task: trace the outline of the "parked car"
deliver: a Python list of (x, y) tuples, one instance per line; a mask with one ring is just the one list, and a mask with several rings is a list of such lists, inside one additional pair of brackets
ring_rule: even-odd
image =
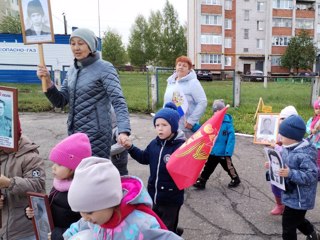
[(213, 75), (211, 71), (209, 70), (198, 70), (196, 71), (198, 80), (202, 80), (211, 81), (213, 80)]
[(264, 75), (263, 71), (257, 70), (250, 70), (252, 71), (248, 71), (244, 76), (243, 79), (249, 81), (263, 81), (264, 79)]

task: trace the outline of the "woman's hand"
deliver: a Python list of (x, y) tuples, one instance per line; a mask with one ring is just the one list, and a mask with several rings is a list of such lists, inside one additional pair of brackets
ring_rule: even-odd
[(49, 71), (48, 70), (45, 66), (41, 66), (39, 65), (37, 70), (37, 74), (38, 78), (42, 81), (45, 81), (46, 83), (47, 88), (49, 88), (53, 85), (52, 84)]
[(26, 216), (30, 219), (34, 217), (34, 212), (32, 208), (28, 207), (25, 209), (25, 212)]

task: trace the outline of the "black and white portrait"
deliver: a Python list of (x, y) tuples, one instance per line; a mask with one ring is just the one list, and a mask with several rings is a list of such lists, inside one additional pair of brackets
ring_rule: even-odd
[(259, 144), (269, 145), (273, 144), (277, 142), (278, 129), (279, 125), (279, 114), (267, 113), (259, 113), (257, 117), (256, 127), (255, 128), (254, 143)]

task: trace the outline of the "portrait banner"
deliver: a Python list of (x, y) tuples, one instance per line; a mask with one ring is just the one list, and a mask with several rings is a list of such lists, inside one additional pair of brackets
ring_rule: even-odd
[(52, 232), (54, 226), (52, 218), (51, 211), (49, 203), (48, 196), (45, 194), (33, 192), (27, 192), (27, 196), (29, 197), (29, 207), (33, 209), (34, 213), (34, 216), (32, 220), (36, 237), (37, 240), (47, 240), (48, 238), (48, 234)]
[(279, 122), (280, 118), (278, 113), (258, 113), (257, 117), (256, 126), (254, 137), (254, 143), (257, 144), (271, 145), (276, 143), (278, 134)]
[(15, 151), (19, 150), (18, 149), (18, 94), (18, 90), (15, 88), (0, 86), (0, 149)]
[(269, 161), (269, 167), (270, 183), (275, 186), (285, 191), (285, 182), (284, 177), (279, 176), (279, 170), (284, 167), (284, 165), (281, 156), (279, 152), (273, 149), (269, 148), (264, 148), (267, 160)]

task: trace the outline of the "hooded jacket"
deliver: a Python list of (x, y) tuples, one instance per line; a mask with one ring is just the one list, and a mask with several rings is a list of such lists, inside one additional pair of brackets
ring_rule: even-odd
[(110, 109), (112, 103), (116, 113), (118, 132), (131, 134), (130, 123), (128, 109), (122, 91), (117, 73), (115, 69), (111, 63), (100, 59), (99, 54), (96, 53), (80, 61), (75, 60), (74, 66), (70, 68), (64, 81), (60, 91), (54, 86), (47, 90), (46, 96), (54, 106), (61, 108), (69, 103), (68, 126), (68, 135), (78, 132), (82, 132), (87, 134), (90, 140), (93, 156), (110, 158), (110, 152), (112, 133), (112, 129)]
[(203, 88), (200, 83), (194, 70), (191, 70), (189, 74), (177, 81), (176, 80), (177, 75), (175, 71), (167, 80), (167, 85), (166, 90), (164, 96), (164, 104), (171, 102), (175, 102), (174, 98), (174, 93), (180, 92), (179, 97), (184, 95), (187, 101), (188, 105), (187, 111), (185, 113), (181, 118), (179, 122), (179, 129), (185, 132), (187, 138), (191, 136), (193, 132), (189, 129), (186, 129), (184, 126), (185, 120), (192, 125), (198, 122), (204, 113), (206, 109), (207, 105), (207, 98)]
[[(234, 130), (232, 116), (228, 114), (225, 114), (219, 133), (219, 134), (213, 147), (211, 151), (210, 155), (219, 156), (232, 156), (233, 154), (234, 149), (235, 145), (235, 132)], [(196, 123), (192, 129), (193, 132), (195, 132), (199, 129), (201, 125)]]
[(312, 144), (305, 140), (303, 140), (299, 145), (291, 148), (286, 148), (284, 147), (281, 153), (284, 165), (287, 165), (290, 170), (288, 176), (285, 180), (286, 190), (282, 194), (282, 203), (287, 206), (294, 209), (306, 210), (313, 209), (315, 204), (315, 200), (317, 188), (317, 167), (316, 163), (317, 155), (317, 150)]
[[(72, 224), (68, 230), (64, 234), (65, 239), (68, 239), (79, 232), (90, 229), (91, 239), (94, 240), (135, 240), (146, 239), (169, 240), (180, 240), (182, 239), (170, 231), (162, 229), (161, 228), (157, 218), (141, 210), (135, 209), (123, 219), (112, 227), (106, 227), (107, 223), (101, 226), (83, 220), (83, 218), (77, 222)], [(151, 211), (152, 201), (149, 195), (143, 186), (142, 182), (139, 178), (131, 176), (124, 176), (121, 177), (123, 192), (124, 196), (119, 204), (123, 206), (119, 208), (120, 214), (116, 215), (122, 216), (124, 215), (123, 208), (141, 205), (148, 207)]]
[(150, 176), (148, 180), (148, 191), (155, 204), (161, 204), (182, 205), (184, 200), (184, 190), (179, 190), (172, 178), (167, 170), (166, 165), (172, 153), (182, 145), (185, 141), (184, 135), (182, 131), (178, 131), (175, 136), (168, 140), (162, 140), (158, 137), (151, 141), (145, 150), (141, 150), (133, 145), (128, 151), (132, 158), (140, 163), (145, 165), (149, 165), (150, 171)]
[(22, 135), (19, 141), (18, 151), (8, 154), (1, 152), (0, 154), (1, 170), (1, 174), (11, 179), (11, 183), (8, 189), (2, 189), (2, 193), (4, 196), (4, 206), (2, 210), (2, 227), (0, 230), (0, 238), (6, 240), (12, 240), (34, 235), (33, 226), (31, 221), (25, 217), (25, 207), (28, 206), (28, 198), (26, 194), (27, 191), (34, 192), (45, 193), (45, 178), (44, 161), (39, 157), (39, 153), (37, 149), (39, 146), (31, 142), (26, 136)]

